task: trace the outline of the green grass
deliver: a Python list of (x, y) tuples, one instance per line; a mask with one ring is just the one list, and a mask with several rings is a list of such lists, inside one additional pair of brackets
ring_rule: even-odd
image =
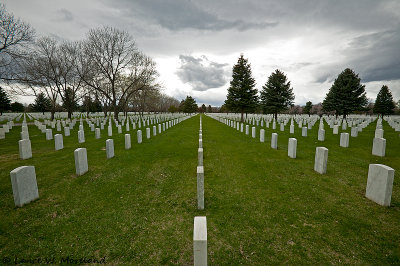
[[(265, 143), (259, 143), (259, 126), (256, 139), (203, 115), (203, 136), (205, 179), (205, 211), (198, 211), (196, 199), (196, 176), (199, 116), (195, 116), (148, 140), (143, 133), (143, 144), (137, 144), (135, 131), (131, 131), (132, 150), (124, 150), (124, 136), (114, 128), (115, 157), (107, 161), (105, 151), (106, 127), (100, 140), (95, 140), (93, 132), (85, 125), (86, 144), (77, 144), (78, 122), (70, 137), (64, 137), (64, 150), (54, 152), (54, 141), (45, 141), (45, 136), (34, 126), (28, 126), (32, 142), (33, 158), (25, 161), (18, 160), (18, 144), (20, 127), (15, 127), (0, 144), (0, 258), (59, 258), (106, 257), (107, 263), (126, 263), (146, 265), (173, 264), (193, 264), (192, 240), (194, 216), (207, 215), (209, 264), (227, 265), (300, 264), (400, 264), (400, 189), (399, 185), (400, 147), (399, 135), (384, 122), (385, 136), (387, 143), (386, 157), (382, 158), (371, 155), (375, 123), (362, 131), (357, 138), (350, 137), (350, 148), (339, 148), (339, 135), (332, 135), (332, 130), (325, 124), (326, 142), (317, 142), (317, 123), (307, 137), (301, 137), (301, 131), (297, 126), (294, 134), (298, 141), (297, 159), (290, 159), (287, 155), (288, 129), (284, 132), (266, 128)], [(382, 207), (364, 197), (369, 163), (382, 163), (396, 169), (391, 207)], [(21, 208), (14, 207), (9, 171), (21, 165), (35, 165), (40, 199)], [(78, 147), (86, 147), (88, 151), (89, 172), (81, 177), (75, 175), (73, 152)], [(326, 146), (329, 150), (327, 174), (321, 175), (313, 171), (315, 146)], [(270, 149), (271, 132), (278, 132), (278, 150)]]

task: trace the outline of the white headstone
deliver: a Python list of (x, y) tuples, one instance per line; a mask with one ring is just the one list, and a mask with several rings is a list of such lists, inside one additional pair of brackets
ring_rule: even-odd
[(137, 139), (139, 144), (142, 143), (142, 132), (143, 131), (139, 130), (137, 132)]
[(100, 139), (101, 137), (101, 133), (100, 128), (96, 128), (95, 131), (95, 139)]
[(66, 136), (70, 136), (70, 128), (68, 127), (64, 127), (64, 135)]
[(203, 148), (198, 148), (198, 166), (203, 166)]
[(302, 136), (304, 137), (308, 136), (307, 135), (308, 128), (306, 127), (302, 127)]
[(245, 131), (246, 130), (245, 134), (248, 135), (249, 135), (249, 125), (246, 125), (245, 129), (246, 127)]
[(264, 142), (265, 140), (265, 131), (266, 130), (262, 129), (260, 131), (260, 142)]
[(108, 135), (109, 137), (112, 136), (112, 126), (108, 126)]
[(131, 138), (130, 134), (125, 134), (125, 149), (130, 149), (131, 147)]
[(206, 266), (207, 264), (207, 226), (206, 217), (204, 216), (196, 216), (194, 219), (193, 243), (194, 257), (194, 265), (197, 266)]
[(386, 139), (382, 138), (375, 138), (374, 137), (373, 142), (372, 154), (378, 156), (383, 157), (385, 156), (386, 144)]
[(367, 184), (366, 191), (366, 197), (371, 200), (383, 206), (390, 206), (393, 185), (394, 175), (394, 169), (391, 168), (385, 165), (379, 164), (370, 164), (369, 167)]
[(325, 174), (327, 170), (328, 151), (328, 149), (324, 147), (318, 147), (316, 148), (315, 159), (314, 170), (319, 173), (321, 174)]
[(79, 148), (74, 151), (75, 166), (76, 168), (76, 174), (79, 176), (84, 174), (88, 171), (88, 167), (87, 152), (86, 148)]
[(288, 145), (288, 156), (291, 158), (296, 158), (297, 144), (297, 139), (295, 138), (289, 138)]
[(340, 145), (341, 147), (345, 147), (345, 148), (349, 147), (349, 134), (347, 133), (341, 133), (340, 136)]
[(32, 157), (31, 145), (31, 141), (28, 139), (23, 139), (18, 142), (19, 146), (19, 151), (20, 159), (28, 159)]
[(271, 148), (276, 149), (278, 148), (278, 134), (276, 133), (272, 133), (271, 142)]
[(156, 126), (153, 126), (153, 136), (156, 136), (157, 134), (157, 130)]
[(35, 169), (34, 166), (22, 166), (15, 169), (10, 172), (13, 194), (15, 206), (20, 207), (38, 198), (39, 198), (38, 188), (37, 186)]
[(80, 143), (84, 143), (85, 141), (85, 137), (84, 132), (83, 130), (79, 130), (78, 133), (78, 142)]
[(55, 144), (55, 149), (56, 151), (59, 150), (63, 149), (63, 135), (61, 134), (57, 134), (54, 136)]
[(318, 141), (324, 141), (325, 139), (325, 130), (323, 129), (319, 129), (318, 132)]
[(256, 136), (256, 128), (254, 127), (252, 127), (252, 138), (255, 138)]
[(52, 130), (53, 129), (46, 129), (45, 133), (46, 131), (46, 140), (52, 140), (53, 139)]
[(107, 159), (113, 158), (114, 156), (114, 144), (113, 139), (107, 139), (106, 142), (106, 153)]
[(197, 169), (197, 192), (198, 208), (199, 210), (203, 210), (204, 208), (204, 167), (202, 166), (198, 166)]

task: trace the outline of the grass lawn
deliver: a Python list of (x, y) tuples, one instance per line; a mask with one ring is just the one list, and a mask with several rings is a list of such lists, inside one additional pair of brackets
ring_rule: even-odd
[[(205, 211), (198, 211), (196, 199), (196, 175), (199, 119), (197, 115), (148, 140), (143, 131), (143, 144), (137, 144), (135, 131), (131, 130), (132, 150), (124, 150), (124, 135), (114, 130), (115, 157), (107, 161), (105, 150), (107, 127), (102, 132), (102, 139), (96, 140), (86, 123), (85, 128), (86, 143), (78, 144), (77, 136), (78, 122), (69, 137), (64, 137), (64, 150), (54, 151), (54, 141), (46, 141), (45, 136), (33, 125), (29, 126), (33, 158), (23, 161), (18, 156), (19, 127), (14, 127), (0, 143), (0, 260), (9, 259), (53, 259), (57, 262), (64, 258), (105, 258), (107, 263), (128, 263), (140, 265), (193, 264), (193, 216), (207, 215), (208, 243), (208, 263), (221, 265), (304, 264), (400, 264), (400, 189), (399, 185), (400, 147), (400, 136), (384, 122), (385, 136), (387, 143), (386, 158), (371, 156), (375, 122), (361, 132), (357, 138), (350, 137), (350, 148), (339, 148), (339, 135), (332, 135), (332, 131), (325, 123), (326, 141), (321, 143), (317, 141), (318, 122), (308, 133), (308, 137), (301, 137), (301, 129), (296, 127), (294, 137), (298, 139), (297, 159), (290, 159), (287, 155), (289, 128), (282, 132), (266, 128), (265, 143), (259, 143), (259, 126), (256, 140), (203, 114), (203, 135), (205, 182)], [(369, 163), (381, 163), (396, 169), (391, 207), (382, 207), (364, 197)], [(23, 165), (35, 165), (40, 199), (20, 208), (14, 208), (9, 171)], [(326, 146), (329, 150), (327, 175), (320, 175), (312, 170), (316, 146)], [(73, 151), (79, 147), (86, 147), (88, 151), (89, 173), (76, 178)], [(270, 149), (271, 132), (278, 132), (278, 150)]]

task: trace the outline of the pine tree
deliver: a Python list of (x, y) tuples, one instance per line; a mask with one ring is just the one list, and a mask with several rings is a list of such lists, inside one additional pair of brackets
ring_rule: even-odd
[(36, 97), (35, 101), (32, 107), (33, 107), (33, 111), (40, 112), (44, 113), (45, 112), (50, 110), (52, 105), (50, 99), (45, 96), (44, 93), (39, 93)]
[(375, 113), (381, 114), (382, 117), (389, 114), (393, 114), (395, 106), (392, 95), (390, 91), (386, 85), (383, 85), (377, 96), (374, 106), (373, 111)]
[(183, 112), (186, 113), (192, 113), (197, 111), (198, 109), (198, 107), (196, 103), (195, 99), (188, 95), (184, 101), (183, 108)]
[(323, 107), (325, 111), (336, 111), (336, 115), (343, 115), (343, 118), (346, 118), (346, 116), (354, 111), (359, 110), (363, 110), (368, 102), (365, 90), (365, 86), (360, 83), (360, 79), (357, 74), (355, 74), (353, 70), (347, 68), (342, 72), (341, 72), (335, 80), (333, 84), (325, 98), (323, 103)]
[(308, 101), (303, 109), (303, 114), (308, 114), (310, 117), (312, 106), (313, 106), (311, 101)]
[(24, 112), (24, 108), (25, 109), (23, 104), (18, 102), (15, 102), (11, 104), (10, 108), (12, 112)]
[(248, 62), (248, 59), (245, 59), (242, 53), (239, 58), (237, 63), (233, 67), (232, 74), (232, 78), (228, 92), (227, 98), (225, 102), (227, 108), (232, 111), (241, 113), (241, 121), (243, 121), (243, 114), (248, 112), (252, 112), (257, 108), (258, 102), (257, 90), (255, 87), (255, 79), (252, 77), (251, 66)]
[(212, 113), (212, 108), (210, 104), (207, 108), (207, 112), (210, 113)]
[(292, 87), (290, 89), (290, 81), (288, 81), (286, 75), (278, 69), (270, 75), (266, 84), (262, 87), (261, 96), (261, 102), (263, 109), (264, 113), (273, 113), (276, 119), (279, 112), (283, 111), (293, 104), (295, 96), (294, 96)]
[(10, 107), (10, 102), (11, 102), (7, 94), (3, 88), (1, 86), (0, 88), (0, 115), (2, 115), (4, 111), (10, 110), (11, 106)]

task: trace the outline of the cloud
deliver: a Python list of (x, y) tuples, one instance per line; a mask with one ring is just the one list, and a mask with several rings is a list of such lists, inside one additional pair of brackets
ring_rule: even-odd
[(64, 8), (63, 8), (56, 10), (57, 19), (56, 17), (55, 21), (69, 22), (74, 20), (74, 17), (72, 13), (68, 10)]
[(252, 21), (248, 18), (244, 19), (237, 18), (231, 19), (226, 19), (219, 17), (217, 13), (205, 9), (203, 4), (200, 5), (201, 2), (190, 1), (184, 0), (157, 0), (137, 1), (126, 0), (115, 3), (113, 0), (112, 3), (121, 8), (125, 9), (127, 13), (131, 13), (136, 17), (141, 17), (141, 19), (149, 20), (162, 27), (172, 31), (179, 31), (188, 29), (216, 31), (231, 29), (236, 29), (239, 31), (243, 31), (251, 29), (262, 29), (270, 27), (274, 27), (280, 24), (276, 21), (266, 21), (262, 20)]
[(197, 58), (193, 56), (187, 55), (179, 55), (180, 62), (180, 66), (176, 73), (177, 75), (183, 83), (189, 83), (195, 91), (206, 91), (212, 88), (217, 88), (222, 86), (227, 83), (226, 76), (227, 78), (227, 69), (228, 64), (223, 64), (211, 61), (207, 57), (203, 55)]

